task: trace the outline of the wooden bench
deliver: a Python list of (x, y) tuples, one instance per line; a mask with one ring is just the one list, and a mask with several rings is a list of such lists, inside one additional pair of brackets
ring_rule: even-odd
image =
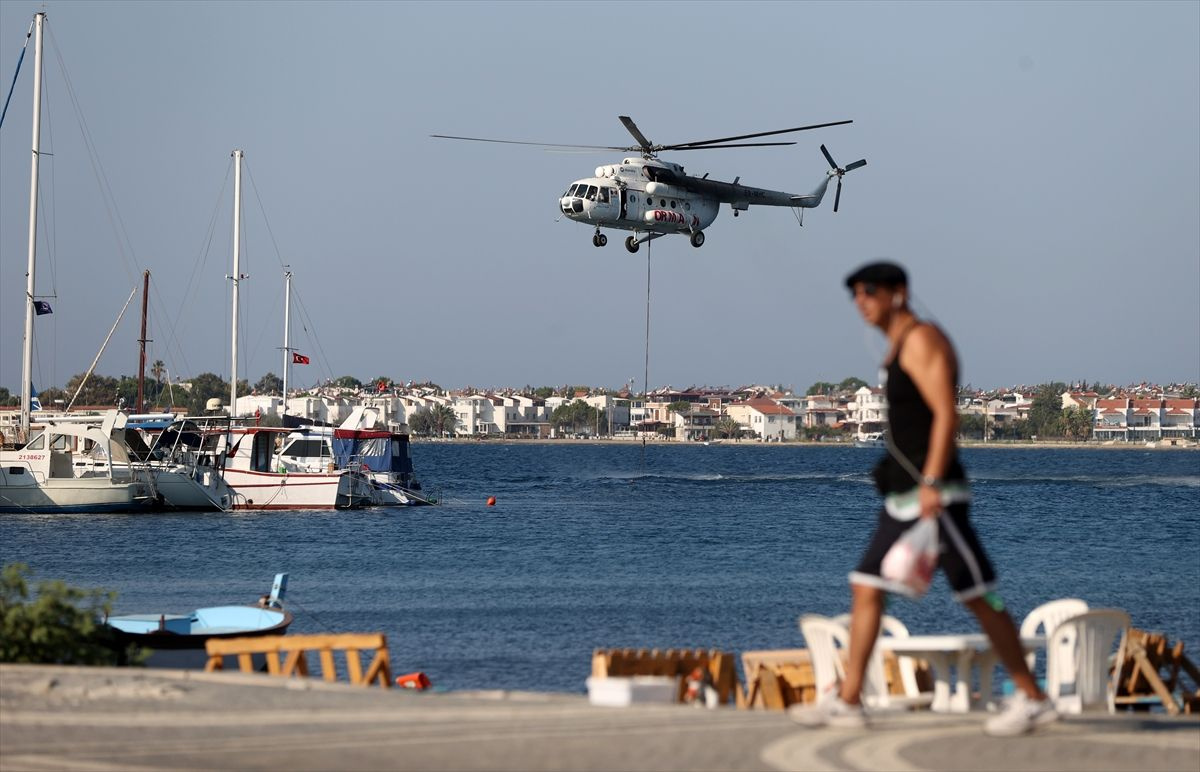
[(697, 667), (707, 669), (713, 688), (717, 691), (719, 704), (735, 702), (740, 705), (742, 696), (737, 677), (733, 654), (716, 650), (688, 649), (649, 650), (645, 649), (595, 649), (592, 660), (592, 676), (599, 678), (609, 677), (653, 675), (679, 678), (678, 701), (682, 702), (687, 688), (686, 677)]
[[(246, 673), (255, 672), (254, 655), (264, 655), (268, 674), (285, 677), (309, 675), (307, 656), (309, 652), (317, 653), (323, 680), (331, 682), (338, 680), (334, 652), (343, 652), (350, 684), (368, 686), (375, 682), (384, 688), (390, 688), (392, 683), (386, 639), (383, 633), (343, 633), (334, 634), (264, 636), (208, 640), (205, 647), (208, 655), (205, 671), (210, 672), (224, 669), (224, 658), (228, 656), (236, 657), (239, 670)], [(360, 651), (373, 651), (374, 655), (364, 675)]]

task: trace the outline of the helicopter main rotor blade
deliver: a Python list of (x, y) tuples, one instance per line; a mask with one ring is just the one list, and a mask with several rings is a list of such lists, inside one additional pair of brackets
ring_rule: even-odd
[(632, 119), (628, 116), (619, 116), (619, 119), (632, 136), (638, 141), (641, 150), (649, 153), (652, 149), (652, 144), (642, 133)]
[(641, 149), (637, 147), (625, 147), (567, 144), (536, 142), (518, 141), (458, 136), (435, 134), (430, 134), (431, 137), (457, 140), (535, 146), (557, 148), (570, 148), (600, 150), (627, 151), (632, 152)]
[(699, 150), (706, 150), (716, 148), (753, 147), (778, 146), (785, 146), (798, 144), (795, 142), (768, 142), (764, 143), (740, 143), (728, 144), (708, 145), (692, 147), (678, 147), (664, 148), (672, 151)]
[(690, 147), (710, 145), (717, 143), (735, 142), (741, 140), (814, 129), (852, 123), (852, 120), (839, 121), (803, 126), (785, 129), (734, 136), (722, 138), (669, 145), (665, 145), (660, 149), (669, 150), (684, 149)]
[(835, 196), (833, 211), (835, 213), (837, 213), (840, 202), (840, 196), (842, 189), (842, 180), (839, 175)]
[(861, 160), (852, 163), (845, 167), (846, 172), (859, 168), (866, 165), (867, 163), (866, 159), (859, 159)]

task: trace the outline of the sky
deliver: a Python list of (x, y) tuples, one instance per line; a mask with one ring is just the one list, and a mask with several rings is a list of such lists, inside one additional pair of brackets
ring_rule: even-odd
[[(1120, 383), (1200, 381), (1200, 3), (542, 3), (30, 2), (0, 2), (0, 79), (7, 88), (33, 13), (48, 12), (37, 292), (55, 311), (37, 318), (34, 386), (58, 386), (87, 369), (144, 268), (151, 271), (148, 360), (162, 359), (173, 379), (230, 371), (232, 150), (245, 151), (239, 376), (251, 381), (282, 369), (284, 265), (294, 273), (291, 343), (313, 363), (292, 368), (293, 387), (343, 375), (432, 381), (449, 388), (557, 385), (644, 386), (647, 367), (647, 273), (650, 269), (648, 386), (779, 384), (796, 388), (853, 376), (875, 381), (884, 340), (861, 323), (842, 285), (843, 276), (865, 261), (887, 257), (907, 266), (918, 309), (944, 326), (959, 349), (962, 382), (989, 387), (1081, 380)], [(662, 238), (630, 255), (614, 230), (606, 248), (592, 247), (590, 227), (558, 218), (557, 198), (566, 187), (622, 153), (551, 153), (535, 147), (433, 140), (434, 133), (557, 143), (624, 145), (632, 141), (616, 117), (630, 114), (652, 142), (675, 143), (847, 119), (853, 124), (795, 134), (796, 146), (663, 153), (693, 174), (795, 193), (810, 193), (829, 169), (818, 149), (823, 142), (842, 165), (865, 156), (869, 165), (847, 174), (839, 213), (829, 197), (799, 225), (789, 209), (753, 207), (735, 220), (726, 206), (697, 250), (683, 237)], [(0, 383), (19, 393), (28, 218), (32, 53), (30, 49), (0, 134)], [(96, 368), (104, 375), (136, 375), (139, 299), (134, 300)]]

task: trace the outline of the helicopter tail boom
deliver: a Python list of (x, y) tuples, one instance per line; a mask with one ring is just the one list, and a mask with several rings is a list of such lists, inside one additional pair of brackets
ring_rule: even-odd
[(790, 196), (791, 206), (799, 208), (815, 208), (820, 206), (830, 181), (833, 175), (827, 174), (813, 192), (805, 196)]

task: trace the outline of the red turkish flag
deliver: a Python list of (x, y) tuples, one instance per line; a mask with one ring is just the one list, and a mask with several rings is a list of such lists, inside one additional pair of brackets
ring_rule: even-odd
[(292, 356), (293, 364), (301, 364), (306, 365), (310, 363), (309, 357), (299, 353), (293, 352)]

